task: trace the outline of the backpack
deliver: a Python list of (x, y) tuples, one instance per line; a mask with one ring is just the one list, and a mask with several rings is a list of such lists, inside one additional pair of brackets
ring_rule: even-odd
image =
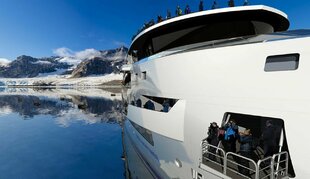
[(223, 140), (225, 135), (225, 131), (222, 127), (220, 128), (219, 128), (218, 132), (218, 136), (219, 140)]
[(232, 126), (228, 127), (225, 133), (224, 139), (226, 140), (230, 140), (230, 139), (232, 136), (235, 137), (236, 133), (232, 127), (230, 127)]

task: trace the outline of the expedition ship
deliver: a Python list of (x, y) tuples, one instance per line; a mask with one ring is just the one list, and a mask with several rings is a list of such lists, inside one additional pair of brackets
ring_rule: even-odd
[[(131, 178), (182, 178), (186, 179), (227, 178), (309, 178), (310, 174), (306, 163), (310, 160), (308, 153), (310, 136), (306, 134), (308, 129), (310, 94), (310, 86), (307, 79), (310, 71), (310, 31), (306, 30), (287, 31), (290, 24), (286, 14), (276, 9), (261, 5), (254, 6), (232, 7), (198, 12), (180, 16), (158, 23), (140, 32), (134, 39), (129, 49), (128, 56), (129, 65), (125, 69), (130, 88), (127, 95), (128, 104), (124, 126), (125, 138), (126, 157)], [(267, 121), (271, 121), (275, 126), (275, 136), (277, 144), (276, 149), (272, 156), (264, 157), (263, 145), (259, 142), (254, 151), (256, 158), (243, 156), (239, 153), (237, 141), (237, 152), (227, 152), (220, 143), (215, 146), (208, 143), (206, 139), (210, 123), (215, 122), (223, 127), (230, 119), (234, 119), (240, 130), (251, 129), (253, 138), (260, 139)], [(240, 167), (245, 167), (249, 174), (240, 173)], [(241, 160), (246, 161), (247, 165), (243, 166)]]

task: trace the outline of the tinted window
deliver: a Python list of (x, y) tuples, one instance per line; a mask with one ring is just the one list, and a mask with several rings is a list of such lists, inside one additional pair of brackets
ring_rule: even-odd
[(298, 68), (299, 62), (299, 54), (286, 54), (288, 55), (283, 55), (271, 56), (267, 57), (265, 65), (264, 71), (268, 72), (271, 71), (282, 71), (295, 70)]
[(154, 140), (153, 142), (152, 132), (150, 130), (146, 129), (131, 121), (130, 121), (132, 125), (140, 134), (147, 142), (153, 146), (154, 146)]

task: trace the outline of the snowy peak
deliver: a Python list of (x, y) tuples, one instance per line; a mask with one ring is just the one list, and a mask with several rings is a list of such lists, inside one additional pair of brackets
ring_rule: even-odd
[(63, 74), (71, 75), (71, 77), (84, 77), (94, 75), (98, 75), (109, 74), (113, 72), (118, 73), (121, 65), (127, 63), (125, 61), (128, 50), (126, 47), (122, 46), (122, 47), (110, 50), (102, 50), (88, 49), (78, 52), (74, 52), (66, 48), (62, 48), (58, 49), (54, 52), (57, 56), (38, 58), (33, 57), (24, 55), (17, 57), (17, 59), (11, 62), (9, 62), (0, 59), (0, 77), (9, 78), (26, 78), (39, 77), (51, 75), (65, 75)]
[(55, 58), (56, 57), (42, 58), (36, 58), (29, 56), (24, 55), (17, 57), (17, 59), (13, 61), (6, 66), (0, 69), (0, 77), (13, 78), (35, 77), (39, 75), (41, 73), (48, 73), (56, 71), (58, 69), (62, 69), (67, 68), (70, 66), (67, 64), (58, 62)]
[(99, 57), (95, 57), (95, 58), (81, 62), (73, 71), (71, 77), (75, 78), (80, 77), (84, 77), (94, 75), (98, 75), (109, 74), (113, 72), (113, 68), (110, 61), (106, 60), (103, 60), (103, 59)]
[(109, 50), (100, 51), (100, 56), (98, 56), (88, 59), (86, 59), (80, 63), (79, 64), (73, 71), (71, 77), (75, 78), (96, 75), (103, 75), (113, 73), (118, 73), (120, 70), (120, 66), (127, 63), (126, 62), (126, 55), (128, 51), (129, 50), (125, 47), (120, 47), (120, 48)]
[(126, 55), (128, 51), (128, 48), (127, 48), (123, 46), (121, 47), (116, 49), (100, 51), (101, 55), (101, 57), (107, 60), (114, 61), (118, 60), (122, 60), (125, 59)]

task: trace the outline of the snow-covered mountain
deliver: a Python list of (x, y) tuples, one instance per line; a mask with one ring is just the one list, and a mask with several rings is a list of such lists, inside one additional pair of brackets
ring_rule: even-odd
[(29, 78), (49, 76), (53, 76), (68, 75), (65, 77), (71, 78), (75, 78), (91, 76), (98, 75), (105, 75), (119, 72), (120, 66), (126, 63), (125, 59), (128, 49), (125, 47), (121, 47), (116, 49), (99, 51), (92, 49), (87, 49), (83, 51), (72, 54), (65, 55), (40, 58), (36, 58), (29, 56), (24, 55), (19, 57), (15, 60), (9, 63), (3, 63), (0, 67), (0, 78)]
[(6, 65), (0, 66), (0, 77), (11, 78), (29, 78), (38, 76), (41, 73), (48, 73), (57, 71), (57, 69), (66, 69), (70, 67), (68, 64), (59, 62), (56, 57), (40, 58), (34, 58), (29, 56), (23, 55), (18, 57), (17, 58), (17, 59), (11, 62)]
[(95, 56), (86, 60), (85, 60), (78, 64), (76, 68), (73, 70), (71, 74), (73, 78), (90, 76), (93, 75), (100, 75), (104, 74), (117, 73), (120, 71), (120, 67), (124, 64), (126, 64), (125, 59), (128, 49), (124, 47), (123, 47), (116, 49), (112, 50), (100, 51), (100, 56)]

